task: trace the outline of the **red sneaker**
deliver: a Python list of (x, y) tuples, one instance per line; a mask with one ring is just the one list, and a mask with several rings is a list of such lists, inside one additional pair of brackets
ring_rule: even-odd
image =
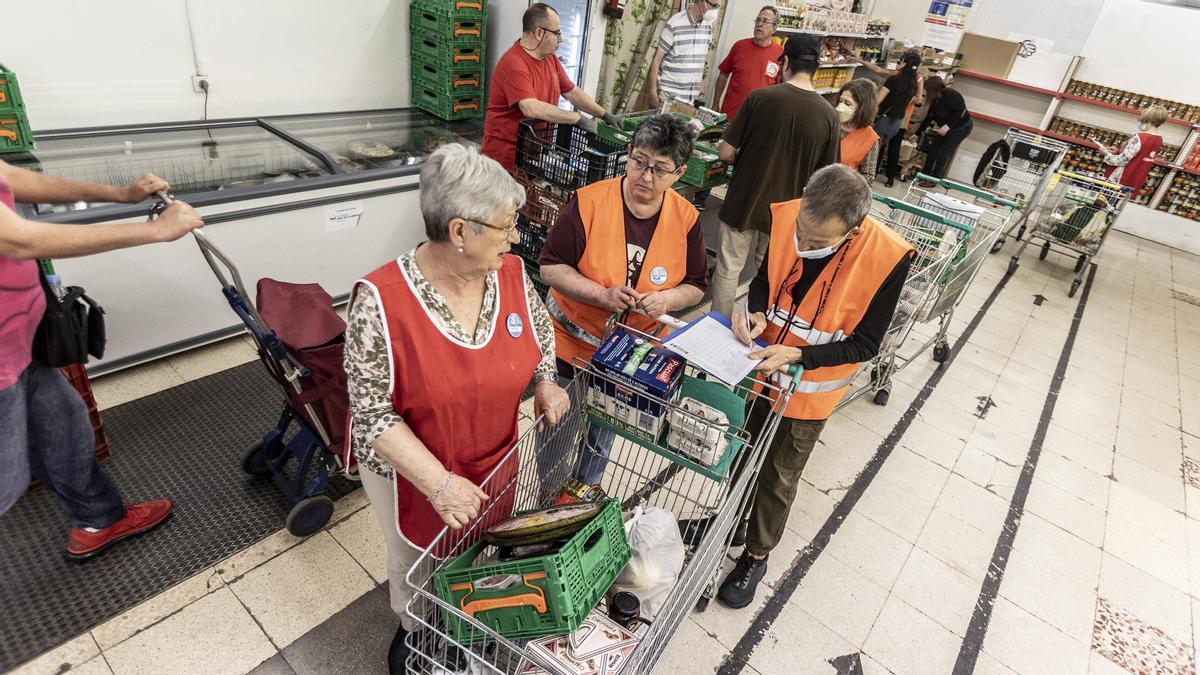
[(96, 556), (123, 539), (151, 530), (165, 521), (172, 513), (173, 503), (168, 499), (160, 499), (137, 504), (126, 504), (126, 516), (112, 525), (97, 532), (90, 532), (75, 527), (70, 531), (66, 551), (68, 559), (80, 561)]

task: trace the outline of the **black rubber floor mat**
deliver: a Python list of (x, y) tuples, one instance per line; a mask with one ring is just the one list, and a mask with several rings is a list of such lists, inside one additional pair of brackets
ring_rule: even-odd
[[(85, 563), (66, 562), (63, 554), (68, 526), (52, 494), (45, 490), (25, 495), (0, 522), (0, 672), (8, 670), (92, 628), (281, 529), (291, 504), (269, 479), (255, 479), (241, 472), (241, 454), (277, 421), (284, 397), (256, 361), (107, 410), (102, 416), (114, 453), (107, 468), (128, 502), (168, 496), (176, 503), (172, 518), (161, 527)], [(339, 477), (332, 480), (326, 493), (335, 500), (358, 486)]]

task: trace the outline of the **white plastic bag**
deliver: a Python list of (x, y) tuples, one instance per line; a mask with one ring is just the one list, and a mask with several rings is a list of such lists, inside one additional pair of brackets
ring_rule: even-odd
[(678, 577), (683, 565), (686, 552), (675, 516), (669, 511), (652, 506), (644, 510), (640, 506), (635, 508), (632, 517), (625, 525), (632, 554), (630, 561), (611, 587), (611, 592), (629, 591), (640, 599), (641, 612), (644, 617), (652, 619), (661, 608)]

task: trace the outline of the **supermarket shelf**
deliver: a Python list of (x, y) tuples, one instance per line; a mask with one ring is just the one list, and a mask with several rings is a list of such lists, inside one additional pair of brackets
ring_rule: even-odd
[(1095, 149), (1097, 145), (1093, 142), (1067, 135), (1051, 131), (1040, 129), (1034, 126), (1020, 123), (986, 114), (971, 111), (970, 115), (977, 119), (1005, 126), (1020, 129), (1032, 133), (1052, 138), (1076, 145), (1084, 146)]
[(1159, 160), (1155, 160), (1153, 163), (1158, 166), (1199, 177), (1200, 177), (1200, 169), (1190, 169), (1182, 166)]
[(833, 87), (831, 88), (827, 88), (817, 89), (816, 92), (820, 95), (834, 94), (839, 92), (841, 88), (839, 87)]
[(856, 62), (845, 62), (847, 63), (829, 64), (821, 64), (817, 67), (820, 69), (841, 68), (853, 67), (857, 68), (860, 64)]
[(849, 38), (880, 39), (885, 39), (889, 37), (888, 35), (876, 35), (849, 33), (833, 33), (821, 31), (816, 31), (797, 28), (785, 27), (779, 27), (775, 32), (789, 34), (806, 34), (824, 37), (845, 37)]
[[(964, 69), (960, 69), (957, 74), (959, 76), (978, 79), (1038, 93), (1064, 100), (1074, 101), (1098, 107), (1106, 108), (1133, 115), (1141, 115), (1140, 110), (1130, 108), (1077, 95), (1048, 89)], [(1176, 118), (1169, 118), (1168, 123), (1186, 127), (1200, 127), (1188, 121)]]

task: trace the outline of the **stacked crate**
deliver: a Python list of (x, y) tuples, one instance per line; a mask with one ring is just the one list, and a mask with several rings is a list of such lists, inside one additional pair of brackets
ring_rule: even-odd
[(0, 63), (0, 153), (24, 152), (33, 149), (35, 146), (27, 116), (15, 74)]
[(484, 81), (486, 25), (486, 0), (412, 0), (410, 10), (412, 103), (417, 107), (445, 120), (456, 120), (482, 117), (485, 111)]

